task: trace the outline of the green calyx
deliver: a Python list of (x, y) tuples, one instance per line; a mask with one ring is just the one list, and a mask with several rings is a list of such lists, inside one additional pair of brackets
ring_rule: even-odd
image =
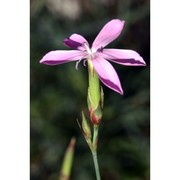
[(104, 95), (102, 87), (100, 87), (100, 84), (98, 76), (94, 69), (92, 62), (89, 59), (88, 61), (89, 79), (89, 83), (88, 94), (87, 98), (88, 106), (92, 123), (95, 124), (99, 124), (102, 118), (102, 110), (104, 102)]
[(88, 62), (88, 67), (89, 77), (89, 81), (88, 96), (89, 97), (91, 98), (91, 107), (92, 105), (94, 110), (95, 109), (98, 107), (101, 97), (100, 90), (100, 84), (98, 76), (94, 69), (93, 65), (91, 61), (91, 60), (86, 61)]

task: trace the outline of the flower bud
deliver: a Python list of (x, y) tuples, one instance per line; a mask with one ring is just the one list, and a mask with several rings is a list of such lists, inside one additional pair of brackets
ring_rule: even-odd
[(70, 142), (66, 151), (65, 154), (61, 170), (59, 180), (66, 180), (70, 179), (70, 177), (73, 161), (74, 155), (74, 151), (75, 147), (76, 139), (73, 137)]
[(91, 120), (93, 124), (98, 125), (100, 122), (102, 118), (102, 111), (100, 106), (97, 106), (99, 107), (94, 110), (90, 110), (90, 114)]
[(101, 88), (100, 97), (97, 108), (96, 105), (95, 107), (93, 101), (91, 97), (90, 91), (88, 88), (88, 99), (87, 97), (88, 106), (90, 114), (90, 116), (92, 123), (98, 125), (100, 122), (102, 118), (102, 110), (104, 102), (104, 95), (102, 87)]
[(92, 134), (91, 133), (91, 129), (89, 123), (85, 117), (83, 111), (82, 114), (82, 127), (81, 125), (83, 133), (86, 140), (90, 140), (91, 141)]

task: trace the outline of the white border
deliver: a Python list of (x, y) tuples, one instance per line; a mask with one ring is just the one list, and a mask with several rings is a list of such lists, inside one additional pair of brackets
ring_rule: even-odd
[(179, 13), (179, 5), (178, 1), (173, 0), (169, 1), (151, 0), (151, 180), (170, 180), (180, 179), (180, 174), (179, 170), (180, 164), (180, 105), (180, 68), (179, 64), (180, 60), (180, 46), (179, 42), (180, 38)]
[[(0, 179), (15, 179), (22, 180), (29, 179), (29, 92), (29, 17), (29, 1), (20, 0), (14, 1), (5, 1), (1, 2), (0, 21), (1, 21), (0, 42), (1, 57), (0, 72), (0, 124), (0, 141), (1, 145), (0, 150)], [(180, 138), (180, 96), (179, 98), (180, 90), (180, 68), (179, 64), (180, 60), (179, 54), (180, 50), (179, 39), (180, 41), (179, 14), (179, 2), (174, 0), (166, 1), (151, 0), (151, 180), (159, 180), (180, 179), (179, 167), (180, 157), (180, 150), (179, 146)]]
[(24, 180), (29, 179), (29, 119), (29, 50), (29, 1), (23, 0), (18, 0), (14, 1), (1, 1), (0, 22), (1, 22), (0, 29), (0, 50), (1, 52), (0, 63), (0, 123), (0, 179), (5, 180), (16, 179), (20, 180)]

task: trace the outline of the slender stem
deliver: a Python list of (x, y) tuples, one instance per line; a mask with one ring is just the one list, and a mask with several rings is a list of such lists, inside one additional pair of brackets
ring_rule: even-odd
[(97, 180), (101, 180), (100, 175), (99, 167), (98, 163), (97, 154), (97, 150), (98, 136), (99, 125), (94, 125), (94, 129), (93, 138), (92, 146), (91, 150), (93, 158), (94, 165), (95, 169), (96, 177)]
[(98, 139), (98, 135), (99, 125), (94, 125), (93, 139), (93, 150), (96, 151), (97, 147)]
[(97, 180), (101, 180), (100, 175), (99, 167), (98, 162), (97, 155), (97, 151), (92, 151), (93, 160), (96, 174), (96, 178)]

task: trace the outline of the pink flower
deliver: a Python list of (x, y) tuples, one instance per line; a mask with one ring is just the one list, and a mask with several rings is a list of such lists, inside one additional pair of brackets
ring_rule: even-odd
[(123, 95), (123, 90), (120, 81), (116, 72), (113, 67), (107, 60), (120, 64), (130, 66), (145, 66), (146, 64), (143, 59), (136, 51), (124, 49), (109, 49), (103, 48), (114, 40), (119, 36), (124, 26), (125, 22), (118, 19), (115, 19), (110, 21), (104, 26), (95, 39), (93, 43), (91, 49), (86, 39), (82, 36), (77, 34), (73, 34), (68, 38), (64, 40), (64, 44), (69, 47), (76, 50), (59, 50), (51, 51), (44, 56), (39, 62), (48, 65), (56, 65), (73, 61), (77, 61), (76, 68), (80, 61), (85, 59), (91, 60), (95, 70), (97, 73), (102, 83), (111, 89)]

